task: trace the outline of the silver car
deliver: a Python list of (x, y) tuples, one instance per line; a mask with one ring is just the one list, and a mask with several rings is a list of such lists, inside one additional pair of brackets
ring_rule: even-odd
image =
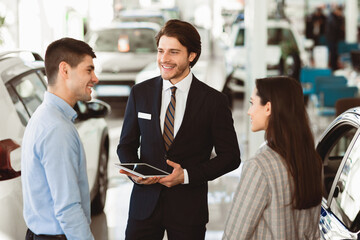
[(157, 24), (161, 26), (163, 26), (168, 19), (165, 15), (161, 10), (138, 9), (137, 9), (127, 9), (120, 11), (116, 14), (115, 19), (116, 21), (123, 22), (152, 22)]
[(97, 57), (94, 61), (96, 74), (99, 78), (99, 82), (95, 89), (95, 93), (97, 97), (128, 97), (131, 88), (135, 83), (136, 74), (144, 68), (148, 63), (156, 61), (157, 49), (155, 37), (160, 29), (158, 24), (147, 22), (113, 22), (110, 26), (89, 32), (86, 37), (86, 40), (93, 48)]

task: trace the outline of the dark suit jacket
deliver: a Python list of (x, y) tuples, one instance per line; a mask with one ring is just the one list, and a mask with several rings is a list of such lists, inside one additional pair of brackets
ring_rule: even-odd
[[(190, 184), (182, 184), (169, 188), (160, 184), (146, 185), (134, 184), (130, 202), (129, 218), (146, 219), (153, 213), (161, 193), (161, 203), (165, 212), (165, 218), (171, 221), (178, 221), (183, 224), (196, 225), (208, 223), (208, 208), (207, 197), (208, 187), (207, 182), (235, 169), (240, 165), (240, 153), (237, 139), (233, 124), (232, 114), (229, 108), (226, 96), (203, 83), (193, 76), (182, 123), (170, 149), (166, 152), (160, 125), (160, 115), (162, 91), (162, 78), (159, 76), (136, 85), (132, 88), (127, 105), (119, 144), (117, 150), (120, 161), (124, 163), (133, 162), (145, 162), (171, 173), (172, 169), (166, 164), (166, 158), (179, 164), (188, 171)], [(151, 114), (151, 120), (138, 118), (138, 112)], [(209, 159), (214, 146), (217, 157)], [(140, 154), (138, 157), (138, 149), (140, 145)]]

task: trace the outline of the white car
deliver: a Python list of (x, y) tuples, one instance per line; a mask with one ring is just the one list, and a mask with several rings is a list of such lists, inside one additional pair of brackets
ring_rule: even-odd
[[(268, 72), (268, 75), (278, 75), (281, 70), (279, 68), (279, 64), (282, 52), (281, 47), (283, 45), (284, 50), (289, 52), (298, 51), (299, 55), (299, 59), (294, 58), (294, 56), (290, 56), (286, 59), (287, 69), (283, 69), (284, 73), (290, 75), (295, 71), (300, 71), (301, 64), (308, 65), (309, 63), (309, 55), (305, 50), (305, 43), (294, 28), (287, 20), (279, 19), (267, 19), (267, 45), (265, 54)], [(244, 70), (246, 65), (247, 55), (245, 45), (245, 25), (243, 21), (233, 25), (230, 35), (226, 44), (226, 48), (225, 56), (229, 74), (234, 68)]]
[(95, 88), (97, 97), (128, 97), (131, 88), (134, 84), (136, 74), (144, 68), (150, 62), (156, 61), (157, 49), (155, 37), (160, 29), (160, 25), (148, 22), (114, 22), (106, 27), (91, 31), (86, 35), (86, 40), (94, 50), (97, 57), (94, 60), (96, 74), (99, 78), (99, 82)]
[(321, 137), (316, 149), (323, 161), (323, 195), (321, 207), (321, 213), (319, 226), (322, 240), (356, 239), (360, 239), (360, 188), (359, 190), (360, 171), (360, 107), (349, 109), (340, 115), (326, 128)]
[[(305, 49), (311, 48), (312, 42), (301, 38), (296, 30), (287, 20), (281, 19), (267, 19), (267, 46), (265, 55), (267, 67), (267, 76), (286, 75), (299, 79), (300, 72), (302, 64), (306, 66), (310, 64), (310, 55)], [(223, 92), (228, 95), (231, 105), (234, 97), (244, 98), (245, 87), (247, 75), (246, 71), (247, 53), (245, 46), (245, 27), (244, 20), (233, 25), (229, 37), (224, 40), (226, 69), (227, 75), (226, 81)]]
[[(21, 149), (22, 139), (26, 125), (32, 114), (41, 103), (46, 89), (46, 79), (44, 65), (42, 59), (38, 54), (21, 52), (0, 54), (0, 110), (1, 114), (0, 121), (0, 221), (0, 239), (5, 240), (24, 239), (27, 229), (23, 217), (23, 206), (21, 180)], [(109, 145), (108, 129), (104, 118), (110, 111), (110, 106), (97, 100), (89, 102), (78, 102), (75, 108), (79, 116), (75, 124), (84, 146), (87, 162), (87, 171), (92, 202), (92, 213), (95, 214), (102, 212), (105, 203), (108, 179), (107, 178), (107, 169)]]

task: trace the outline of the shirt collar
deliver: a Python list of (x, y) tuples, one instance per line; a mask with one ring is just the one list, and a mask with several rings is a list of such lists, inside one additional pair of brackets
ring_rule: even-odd
[(54, 106), (60, 110), (65, 116), (67, 118), (73, 122), (74, 122), (77, 117), (77, 114), (75, 110), (65, 101), (61, 98), (50, 92), (46, 91), (44, 95), (44, 102)]
[(163, 78), (163, 91), (165, 91), (169, 89), (173, 86), (177, 87), (177, 91), (179, 90), (183, 92), (185, 92), (189, 91), (191, 85), (192, 79), (192, 74), (191, 70), (190, 70), (187, 76), (183, 79), (174, 85), (168, 80), (164, 80)]

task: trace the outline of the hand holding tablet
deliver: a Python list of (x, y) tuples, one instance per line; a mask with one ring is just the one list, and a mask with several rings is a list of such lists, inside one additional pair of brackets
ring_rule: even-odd
[(144, 179), (152, 177), (165, 177), (165, 176), (169, 175), (169, 173), (160, 169), (145, 163), (115, 163), (115, 166), (125, 171), (135, 175)]

